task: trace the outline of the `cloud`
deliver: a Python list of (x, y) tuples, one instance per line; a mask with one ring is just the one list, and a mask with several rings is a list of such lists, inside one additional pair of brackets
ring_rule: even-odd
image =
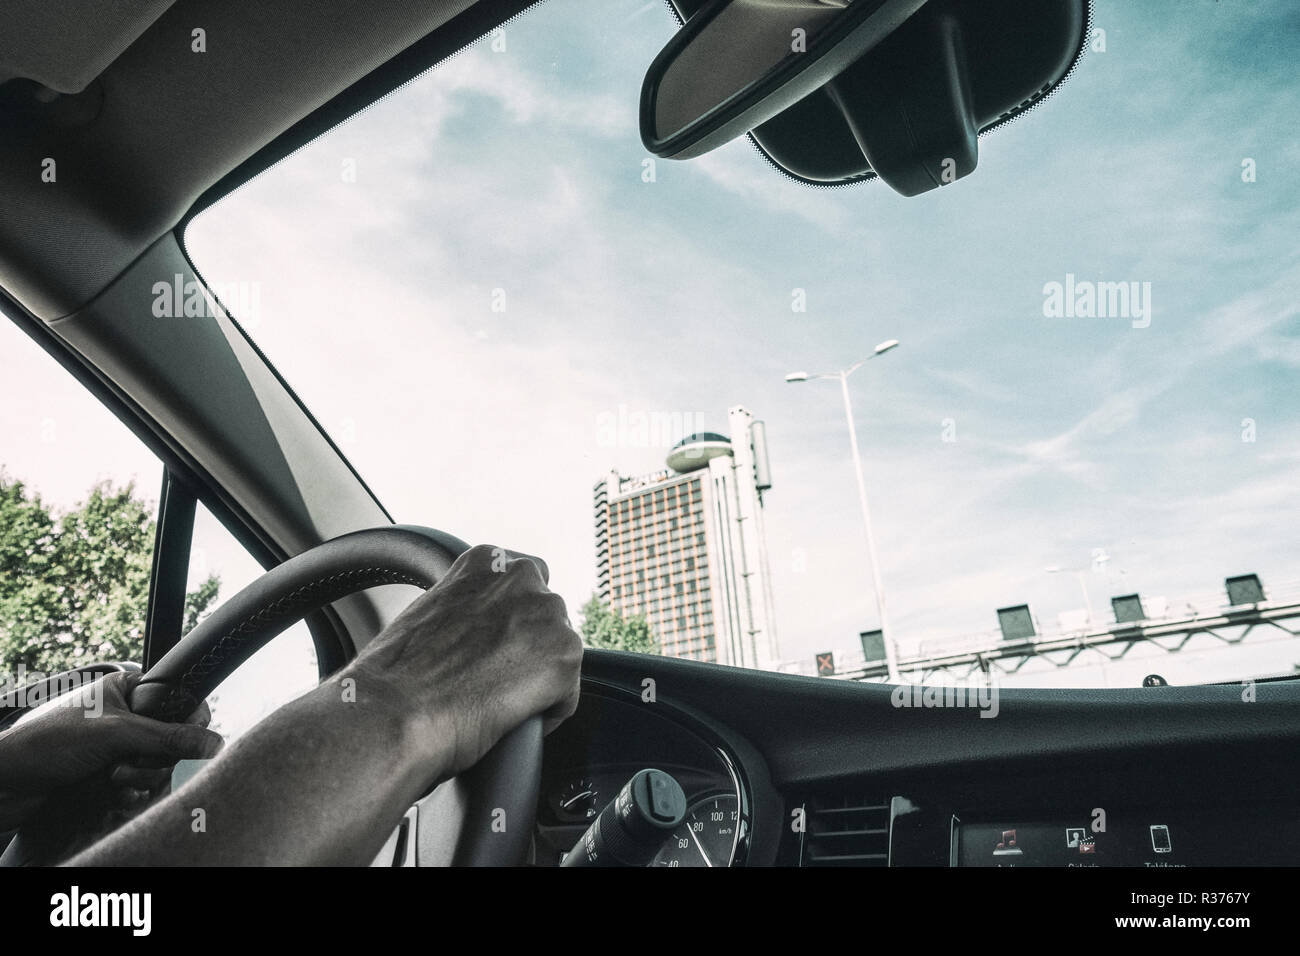
[[(744, 140), (688, 163), (658, 162), (656, 182), (643, 182), (635, 103), (642, 71), (672, 28), (635, 2), (606, 12), (624, 27), (548, 4), (510, 28), (507, 55), (480, 46), (457, 57), (287, 161), (192, 226), (196, 260), (212, 278), (255, 278), (264, 284), (260, 343), (332, 432), (351, 422), (347, 452), (397, 516), (543, 552), (569, 601), (585, 600), (593, 580), (589, 487), (608, 468), (656, 468), (661, 449), (599, 446), (595, 417), (618, 407), (723, 415), (739, 401), (767, 420), (777, 484), (766, 500), (779, 626), (788, 657), (850, 646), (875, 617), (842, 410), (833, 389), (790, 389), (780, 379), (792, 367), (841, 367), (885, 337), (899, 336), (905, 348), (852, 381), (892, 620), (905, 642), (987, 628), (999, 602), (1030, 601), (1045, 620), (1078, 603), (1070, 581), (1042, 574), (1043, 565), (1076, 563), (1104, 544), (1128, 565), (1125, 585), (1174, 595), (1242, 566), (1289, 574), (1284, 500), (1300, 412), (1284, 374), (1300, 363), (1294, 332), (1300, 279), (1292, 240), (1300, 193), (1270, 150), (1261, 116), (1294, 114), (1294, 83), (1255, 84), (1277, 64), (1195, 58), (1207, 29), (1184, 17), (1173, 28), (1127, 6), (1101, 5), (1112, 43), (1034, 115), (983, 141), (980, 172), (948, 190), (904, 201), (880, 185), (818, 191), (782, 179)], [(1067, 273), (1153, 282), (1156, 310), (1151, 328), (1042, 320), (1040, 288)], [(1261, 152), (1267, 177), (1250, 193), (1237, 167), (1246, 151)], [(1237, 425), (1246, 414), (1260, 419), (1260, 442), (1243, 447)], [(791, 289), (807, 291), (809, 312), (792, 313)], [(955, 418), (957, 441), (942, 442), (939, 421)], [(357, 161), (357, 182), (341, 181), (343, 159)], [(493, 290), (505, 290), (507, 311), (492, 312)], [(796, 549), (806, 555), (809, 571), (794, 571)]]

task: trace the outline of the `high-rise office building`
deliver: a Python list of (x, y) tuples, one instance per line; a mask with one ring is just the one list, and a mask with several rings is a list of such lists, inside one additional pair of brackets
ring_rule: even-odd
[(730, 437), (708, 432), (689, 435), (670, 450), (666, 469), (637, 477), (624, 477), (614, 470), (594, 487), (598, 595), (622, 616), (645, 615), (665, 656), (685, 657), (745, 667), (774, 668), (779, 661), (763, 516), (763, 493), (771, 487), (764, 425), (739, 405), (729, 410)]

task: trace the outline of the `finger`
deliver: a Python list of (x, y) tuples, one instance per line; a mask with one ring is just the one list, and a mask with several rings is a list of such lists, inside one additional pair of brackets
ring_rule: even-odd
[(563, 653), (564, 639), (560, 636), (572, 633), (567, 614), (567, 605), (559, 595), (548, 591), (538, 591), (528, 594), (525, 600), (516, 599), (509, 612), (513, 628), (521, 629), (521, 637), (528, 642), (530, 652), (538, 663), (557, 660), (554, 655)]
[(170, 780), (172, 771), (170, 766), (154, 767), (133, 765), (123, 763), (113, 767), (109, 775), (110, 783), (120, 787), (153, 790)]
[(194, 724), (203, 727), (208, 727), (211, 720), (211, 710), (206, 700), (200, 702), (198, 708), (186, 719), (185, 723)]
[(549, 584), (549, 568), (546, 562), (539, 557), (521, 552), (512, 552), (508, 552), (514, 561), (521, 561), (530, 563), (537, 571), (543, 584)]
[(223, 744), (222, 738), (214, 732), (196, 724), (183, 723), (173, 724), (134, 715), (124, 715), (115, 722), (115, 738), (111, 744), (121, 757), (145, 758), (144, 763), (150, 758), (161, 759), (172, 762), (182, 759), (204, 759), (216, 756)]
[(107, 709), (129, 709), (128, 700), (131, 692), (143, 677), (142, 672), (117, 672), (109, 674), (100, 679), (100, 688), (107, 702), (120, 705), (119, 707), (111, 707)]
[(114, 687), (122, 692), (124, 696), (140, 682), (144, 675), (139, 671), (124, 671), (110, 674), (104, 678), (105, 685)]
[(491, 571), (502, 573), (515, 569), (522, 570), (519, 566), (526, 563), (536, 571), (542, 583), (546, 584), (549, 580), (549, 569), (545, 561), (539, 557), (525, 553), (493, 545), (479, 545), (472, 548), (458, 559), (474, 565), (485, 565)]

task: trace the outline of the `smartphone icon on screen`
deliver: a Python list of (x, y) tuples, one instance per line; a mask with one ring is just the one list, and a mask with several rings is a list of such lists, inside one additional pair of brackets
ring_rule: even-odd
[(1150, 833), (1153, 850), (1157, 853), (1170, 853), (1172, 848), (1168, 826), (1164, 825), (1150, 825)]

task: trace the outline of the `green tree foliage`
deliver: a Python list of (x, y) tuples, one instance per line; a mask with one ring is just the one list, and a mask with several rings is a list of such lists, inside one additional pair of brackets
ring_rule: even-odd
[(591, 647), (620, 650), (649, 654), (659, 654), (658, 643), (647, 620), (642, 616), (621, 617), (594, 594), (581, 610), (582, 618), (580, 632), (584, 643)]
[[(52, 673), (99, 661), (141, 661), (155, 527), (150, 508), (136, 495), (133, 483), (118, 488), (107, 482), (94, 486), (86, 500), (60, 515), (22, 484), (0, 472), (0, 667), (11, 673), (21, 664), (31, 671)], [(185, 629), (192, 628), (216, 600), (220, 581), (211, 576), (185, 598)]]

